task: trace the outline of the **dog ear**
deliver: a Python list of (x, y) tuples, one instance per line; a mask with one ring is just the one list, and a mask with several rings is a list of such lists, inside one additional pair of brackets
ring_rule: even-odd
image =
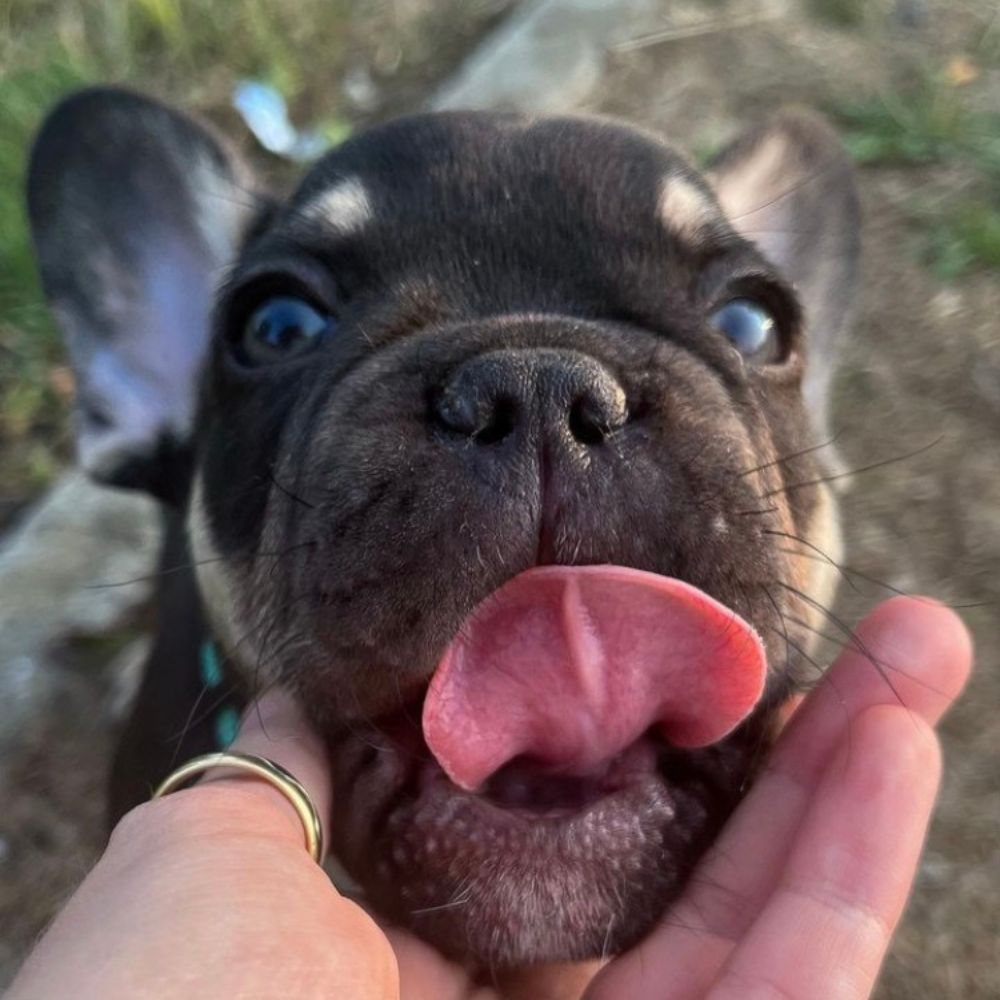
[(708, 172), (720, 204), (735, 230), (758, 247), (796, 289), (803, 304), (808, 328), (808, 361), (804, 389), (807, 404), (821, 430), (825, 431), (828, 386), (835, 368), (837, 340), (852, 313), (860, 252), (860, 215), (854, 168), (836, 134), (815, 115), (788, 109), (738, 138), (713, 161)]
[(36, 141), (29, 166), (28, 207), (44, 291), (63, 334), (77, 381), (76, 426), (80, 463), (97, 481), (148, 490), (162, 499), (175, 500), (185, 493), (190, 467), (190, 441), (199, 377), (208, 344), (213, 294), (261, 203), (248, 170), (203, 125), (149, 98), (117, 88), (93, 88), (69, 96), (49, 115)]

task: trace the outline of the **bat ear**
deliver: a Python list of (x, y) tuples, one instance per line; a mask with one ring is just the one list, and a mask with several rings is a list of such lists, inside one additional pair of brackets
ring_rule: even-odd
[(147, 490), (163, 499), (175, 499), (186, 491), (198, 381), (207, 348), (214, 291), (234, 257), (247, 228), (263, 202), (246, 167), (201, 124), (149, 98), (117, 88), (95, 88), (76, 93), (57, 106), (44, 123), (31, 154), (28, 183), (28, 208), (44, 291), (65, 340), (77, 381), (76, 424), (79, 460), (88, 473), (101, 482)]
[(708, 175), (721, 207), (738, 233), (755, 244), (799, 292), (808, 325), (808, 365), (804, 388), (807, 403), (820, 428), (824, 427), (829, 382), (835, 368), (838, 336), (852, 314), (860, 250), (860, 213), (854, 168), (836, 133), (814, 114), (788, 109), (737, 138), (710, 164)]

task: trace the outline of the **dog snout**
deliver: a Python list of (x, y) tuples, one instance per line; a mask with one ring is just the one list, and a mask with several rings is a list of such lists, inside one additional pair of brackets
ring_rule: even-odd
[(433, 417), (449, 431), (486, 447), (518, 434), (528, 441), (542, 439), (570, 439), (584, 446), (598, 446), (627, 422), (627, 393), (611, 372), (595, 358), (578, 352), (547, 349), (495, 351), (477, 356), (461, 365), (432, 400)]

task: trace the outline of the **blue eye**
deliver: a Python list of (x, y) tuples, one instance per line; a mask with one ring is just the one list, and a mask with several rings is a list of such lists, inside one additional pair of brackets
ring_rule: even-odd
[(741, 355), (749, 359), (766, 362), (777, 360), (780, 348), (776, 321), (771, 314), (757, 302), (743, 297), (730, 301), (714, 312), (710, 318), (711, 324), (728, 338)]
[(262, 365), (280, 362), (301, 355), (318, 345), (334, 325), (334, 318), (318, 310), (302, 299), (291, 297), (276, 297), (266, 301), (253, 312), (243, 330), (239, 345), (243, 360), (249, 364)]

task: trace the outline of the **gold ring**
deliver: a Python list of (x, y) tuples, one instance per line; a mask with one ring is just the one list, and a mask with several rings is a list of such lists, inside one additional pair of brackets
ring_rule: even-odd
[(193, 778), (213, 768), (226, 767), (247, 772), (263, 779), (282, 794), (295, 810), (303, 825), (307, 850), (317, 864), (321, 863), (324, 847), (322, 826), (319, 814), (305, 789), (297, 779), (279, 764), (261, 756), (241, 753), (220, 752), (207, 754), (194, 758), (172, 772), (154, 791), (152, 799), (161, 798), (179, 789)]

